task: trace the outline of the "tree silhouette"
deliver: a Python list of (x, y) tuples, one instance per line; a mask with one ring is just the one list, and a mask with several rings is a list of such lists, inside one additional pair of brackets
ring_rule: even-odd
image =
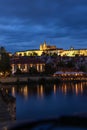
[(0, 62), (0, 72), (4, 74), (2, 75), (6, 75), (7, 73), (10, 74), (11, 72), (10, 59), (8, 53), (2, 52), (4, 53), (0, 53), (1, 57)]

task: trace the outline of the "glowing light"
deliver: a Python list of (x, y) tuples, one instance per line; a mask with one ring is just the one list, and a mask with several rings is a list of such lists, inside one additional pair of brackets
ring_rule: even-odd
[(81, 82), (81, 94), (83, 94), (83, 87)]
[(41, 87), (37, 86), (37, 93), (38, 97), (39, 97), (43, 98), (44, 94), (43, 87), (43, 85), (39, 86)]
[(15, 96), (15, 87), (12, 87), (12, 96), (16, 97)]
[(37, 71), (39, 71), (39, 64), (37, 64)]
[(23, 93), (26, 100), (28, 97), (28, 87), (26, 86), (25, 85)]
[(77, 96), (78, 94), (78, 87), (76, 83), (75, 90)]
[(64, 88), (64, 93), (66, 96), (67, 91), (67, 87), (65, 83)]
[(42, 63), (40, 66), (40, 72), (44, 71), (43, 70)]
[(43, 85), (41, 85), (40, 88), (40, 94), (42, 98), (43, 96)]
[(6, 89), (6, 93), (8, 93), (8, 89)]
[(54, 93), (55, 95), (57, 90), (56, 87), (55, 83), (53, 89)]

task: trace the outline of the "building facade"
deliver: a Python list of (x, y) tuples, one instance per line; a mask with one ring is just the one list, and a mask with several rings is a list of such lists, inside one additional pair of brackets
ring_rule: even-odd
[(59, 55), (64, 56), (66, 56), (73, 57), (77, 55), (80, 56), (87, 56), (87, 49), (78, 49), (70, 48), (69, 50), (65, 50)]
[(45, 42), (42, 44), (40, 44), (40, 48), (36, 50), (29, 50), (17, 52), (16, 51), (15, 55), (20, 56), (20, 55), (23, 56), (32, 56), (30, 55), (34, 56), (35, 55), (40, 56), (44, 53), (42, 52), (49, 54), (54, 54), (54, 53), (61, 56), (66, 56), (73, 57), (77, 55), (80, 56), (87, 56), (87, 49), (78, 49), (70, 48), (69, 50), (65, 50), (61, 48), (57, 48), (56, 46), (47, 45), (47, 43)]
[(51, 53), (53, 53), (51, 54), (56, 53), (58, 56), (61, 52), (62, 51), (64, 50), (60, 48), (55, 47), (57, 46), (51, 46), (46, 44), (48, 43), (44, 42), (43, 44), (40, 44), (40, 48), (38, 49), (32, 50), (28, 50), (16, 52), (15, 53), (16, 56), (21, 56), (19, 55), (24, 56), (32, 56), (36, 54), (37, 56), (41, 56), (43, 53), (44, 52), (50, 54)]
[(57, 49), (56, 46), (53, 46), (47, 45), (46, 41), (42, 44), (40, 44), (40, 50), (44, 51), (49, 50), (56, 50)]
[(37, 68), (35, 69), (39, 72), (44, 72), (45, 68), (45, 63), (39, 59), (37, 59), (29, 57), (24, 57), (20, 56), (22, 57), (17, 57), (11, 58), (10, 65), (11, 63), (12, 71), (13, 75), (17, 70), (18, 69), (22, 70), (20, 71), (23, 72), (29, 72), (30, 67), (32, 67)]

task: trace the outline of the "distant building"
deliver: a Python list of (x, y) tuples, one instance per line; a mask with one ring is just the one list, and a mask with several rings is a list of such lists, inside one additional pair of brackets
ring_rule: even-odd
[(40, 56), (44, 53), (43, 52), (50, 54), (51, 52), (51, 54), (56, 53), (58, 56), (61, 52), (62, 51), (64, 50), (62, 48), (58, 48), (55, 46), (47, 45), (46, 41), (42, 44), (40, 44), (40, 48), (39, 49), (29, 50), (21, 51), (15, 52), (15, 55), (20, 56), (20, 55), (23, 56), (31, 56), (35, 54), (35, 53), (39, 56)]
[(34, 58), (30, 57), (26, 57), (22, 56), (24, 57), (15, 57), (11, 58), (10, 62), (12, 69), (12, 73), (15, 73), (18, 68), (23, 72), (29, 72), (29, 68), (31, 67), (35, 67), (38, 72), (43, 72), (45, 69), (45, 63), (39, 59)]
[(40, 45), (40, 50), (44, 51), (49, 50), (56, 50), (57, 49), (56, 46), (51, 46), (46, 44), (46, 40), (44, 43)]
[(66, 56), (73, 57), (77, 55), (80, 56), (87, 56), (87, 49), (77, 49), (71, 48), (68, 50), (64, 50), (61, 48), (57, 48), (56, 46), (52, 46), (47, 44), (46, 41), (44, 43), (40, 44), (40, 48), (39, 49), (29, 50), (15, 52), (15, 55), (20, 56), (20, 55), (23, 56), (30, 56), (35, 55), (40, 56), (44, 53), (42, 52), (49, 54), (47, 55), (51, 54), (55, 54), (54, 53), (61, 56)]
[(78, 56), (87, 56), (87, 49), (78, 49), (70, 48), (69, 50), (65, 50), (59, 55), (64, 56), (66, 56), (73, 57), (77, 55)]

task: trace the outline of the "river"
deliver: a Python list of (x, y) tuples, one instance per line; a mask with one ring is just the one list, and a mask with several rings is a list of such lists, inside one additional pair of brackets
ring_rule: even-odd
[(71, 82), (73, 83), (67, 83), (55, 84), (39, 85), (33, 84), (35, 85), (20, 85), (16, 86), (16, 85), (3, 86), (4, 89), (5, 87), (6, 92), (10, 94), (15, 97), (16, 97), (16, 120), (20, 121), (21, 120), (29, 120), (38, 119), (58, 117), (62, 115), (66, 115), (81, 114), (87, 114), (87, 82), (75, 83)]

